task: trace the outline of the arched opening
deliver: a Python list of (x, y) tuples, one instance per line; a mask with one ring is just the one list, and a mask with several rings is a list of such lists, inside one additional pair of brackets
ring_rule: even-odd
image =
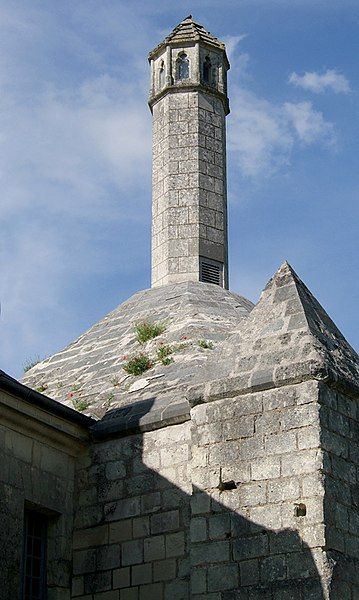
[(165, 83), (165, 71), (164, 62), (162, 61), (160, 66), (159, 73), (159, 88), (161, 89), (164, 87)]
[(208, 85), (212, 85), (212, 66), (210, 58), (207, 55), (206, 57), (203, 64), (203, 82)]
[(177, 60), (177, 79), (179, 80), (188, 79), (189, 77), (189, 60), (186, 54), (184, 53), (180, 55), (179, 56)]

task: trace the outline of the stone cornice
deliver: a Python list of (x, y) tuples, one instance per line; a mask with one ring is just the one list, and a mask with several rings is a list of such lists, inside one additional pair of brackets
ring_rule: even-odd
[(227, 398), (233, 398), (237, 396), (303, 383), (309, 381), (317, 381), (325, 384), (339, 392), (357, 400), (359, 399), (359, 385), (355, 385), (352, 381), (340, 376), (326, 365), (314, 360), (304, 362), (291, 365), (279, 366), (274, 372), (258, 371), (211, 382), (190, 387), (186, 393), (186, 397), (191, 407), (201, 404)]
[(220, 99), (224, 106), (226, 116), (230, 113), (229, 102), (228, 97), (224, 94), (218, 91), (214, 88), (210, 86), (206, 86), (202, 84), (183, 83), (181, 84), (172, 85), (164, 87), (161, 91), (154, 95), (149, 97), (148, 104), (152, 113), (152, 107), (160, 100), (166, 96), (171, 93), (192, 92), (202, 92)]
[(190, 405), (184, 397), (183, 400), (171, 403), (166, 406), (157, 405), (153, 399), (138, 402), (113, 411), (113, 414), (96, 423), (91, 429), (91, 436), (94, 441), (98, 441), (114, 437), (121, 437), (137, 433), (142, 433), (165, 427), (172, 425), (183, 423), (190, 420)]
[(152, 51), (148, 55), (148, 61), (155, 60), (167, 46), (169, 46), (174, 49), (179, 48), (183, 48), (192, 47), (197, 43), (201, 45), (201, 47), (205, 47), (212, 51), (214, 47), (218, 51), (223, 53), (224, 57), (224, 63), (227, 70), (231, 69), (225, 49), (225, 47), (221, 48), (210, 43), (199, 39), (194, 41), (192, 40), (182, 41), (164, 42), (160, 44)]
[(65, 449), (71, 453), (77, 453), (76, 448), (81, 447), (89, 441), (89, 428), (95, 421), (91, 418), (81, 414), (35, 391), (20, 383), (3, 372), (0, 372), (0, 422), (7, 425), (11, 429), (33, 436), (61, 449)]

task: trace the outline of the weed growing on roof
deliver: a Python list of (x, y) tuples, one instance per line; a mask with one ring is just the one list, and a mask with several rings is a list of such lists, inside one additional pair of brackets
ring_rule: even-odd
[(164, 332), (166, 328), (165, 324), (161, 322), (153, 323), (149, 321), (143, 321), (135, 325), (135, 330), (137, 341), (141, 344), (143, 344), (149, 340), (154, 338), (160, 335)]
[(41, 359), (39, 355), (35, 356), (37, 357), (27, 359), (23, 365), (23, 372), (25, 373), (31, 369), (39, 363), (40, 363), (42, 359)]
[(41, 393), (45, 392), (48, 387), (48, 385), (44, 383), (45, 384), (41, 384), (37, 387), (34, 389), (38, 392)]
[(128, 374), (133, 375), (139, 375), (151, 368), (154, 365), (148, 355), (142, 353), (130, 358), (125, 364), (124, 362), (123, 368)]
[(213, 349), (214, 347), (214, 346), (213, 342), (209, 341), (210, 340), (200, 339), (202, 340), (198, 340), (198, 344), (201, 348), (206, 349)]
[(181, 351), (183, 349), (187, 348), (187, 347), (192, 345), (192, 342), (188, 341), (190, 342), (182, 342), (177, 344), (176, 347), (176, 351)]
[(89, 402), (83, 399), (80, 399), (72, 398), (72, 402), (73, 406), (77, 411), (82, 412), (88, 408), (89, 404)]
[(163, 345), (165, 344), (158, 346), (157, 353), (157, 357), (163, 365), (167, 366), (173, 362), (173, 358), (169, 356), (175, 351), (175, 348), (174, 348), (169, 345)]

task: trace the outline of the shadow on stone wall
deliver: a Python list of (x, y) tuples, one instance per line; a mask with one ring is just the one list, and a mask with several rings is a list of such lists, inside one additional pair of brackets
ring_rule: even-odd
[(5, 485), (0, 485), (0, 600), (7, 600), (11, 597), (13, 590), (18, 590), (19, 580), (19, 556), (21, 549), (16, 544), (8, 542), (14, 540), (21, 524), (19, 524), (18, 514), (22, 512), (22, 506), (18, 499), (14, 498), (10, 489), (7, 489)]
[[(78, 561), (75, 551), (74, 576), (84, 575), (84, 594), (94, 594), (120, 586), (120, 599), (133, 598), (144, 600), (184, 600), (191, 597), (200, 600), (319, 600), (324, 598), (320, 577), (310, 549), (301, 539), (296, 531), (285, 529), (278, 531), (269, 529), (247, 519), (236, 512), (242, 510), (240, 484), (226, 484), (234, 489), (213, 490), (218, 499), (190, 484), (184, 475), (186, 464), (176, 466), (173, 472), (178, 474), (178, 484), (182, 489), (145, 464), (167, 434), (170, 440), (172, 428), (159, 429), (146, 434), (145, 460), (143, 460), (143, 435), (138, 428), (149, 427), (150, 420), (158, 418), (151, 410), (153, 401), (145, 401), (113, 412), (93, 428), (92, 471), (96, 470), (97, 497), (101, 507), (92, 525), (109, 524), (110, 545), (88, 550), (87, 556)], [(78, 528), (84, 527), (86, 516), (80, 506), (76, 520)], [(116, 464), (121, 478), (115, 479)], [(185, 429), (188, 423), (173, 426)], [(118, 558), (121, 553), (121, 565)]]
[[(208, 545), (203, 554), (201, 548), (192, 544), (191, 553), (195, 558), (194, 562), (205, 559), (207, 554), (211, 556), (211, 546), (218, 537), (228, 540), (229, 572), (219, 566), (212, 574), (210, 589), (221, 591), (234, 587), (221, 595), (222, 600), (251, 600), (256, 598), (290, 600), (304, 599), (319, 600), (324, 598), (319, 574), (310, 549), (301, 539), (297, 532), (289, 529), (271, 530), (240, 516), (233, 510), (229, 510), (225, 505), (213, 500), (206, 493), (194, 488), (193, 497), (195, 502), (205, 502), (210, 498), (210, 506), (207, 515), (209, 535)], [(235, 582), (237, 570), (239, 570), (239, 579)], [(232, 492), (222, 492), (227, 495)]]

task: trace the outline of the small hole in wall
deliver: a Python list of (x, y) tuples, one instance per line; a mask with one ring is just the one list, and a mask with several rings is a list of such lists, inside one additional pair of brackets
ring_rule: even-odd
[(221, 481), (217, 487), (221, 492), (227, 490), (232, 490), (237, 489), (237, 487), (236, 483), (232, 480), (226, 482), (222, 481)]
[(295, 505), (294, 510), (294, 515), (295, 517), (299, 517), (306, 516), (306, 505), (302, 503), (298, 503), (300, 504)]

